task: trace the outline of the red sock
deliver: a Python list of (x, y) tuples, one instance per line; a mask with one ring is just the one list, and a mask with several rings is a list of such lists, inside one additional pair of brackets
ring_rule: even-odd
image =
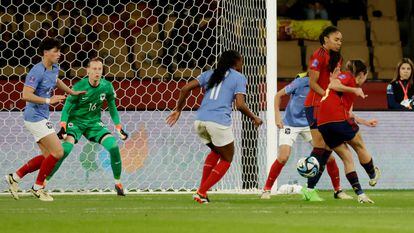
[(205, 196), (208, 190), (218, 182), (226, 173), (229, 168), (231, 163), (227, 161), (223, 160), (220, 160), (220, 161), (214, 168), (209, 176), (206, 180), (201, 186), (198, 191), (200, 194)]
[(42, 155), (38, 155), (30, 160), (15, 172), (21, 178), (22, 178), (27, 174), (35, 171), (39, 169), (45, 157)]
[(40, 167), (40, 169), (35, 184), (38, 185), (43, 186), (44, 181), (47, 176), (51, 173), (55, 165), (59, 159), (55, 158), (53, 155), (49, 155), (48, 157), (44, 159)]
[(328, 162), (326, 167), (327, 169), (327, 171), (331, 179), (331, 181), (335, 191), (337, 191), (341, 189), (340, 184), (340, 180), (339, 169), (337, 165), (335, 160), (333, 160)]
[(281, 163), (276, 159), (277, 160), (273, 163), (271, 168), (265, 185), (264, 190), (271, 190), (272, 187), (275, 181), (279, 175), (284, 166), (285, 165)]
[(214, 167), (215, 167), (217, 163), (220, 158), (220, 155), (212, 150), (207, 156), (204, 163), (203, 172), (201, 181), (200, 186), (206, 181)]

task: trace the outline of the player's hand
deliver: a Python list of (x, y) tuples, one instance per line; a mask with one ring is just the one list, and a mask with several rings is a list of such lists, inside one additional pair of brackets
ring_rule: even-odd
[(367, 123), (365, 125), (369, 127), (376, 127), (378, 123), (378, 120), (376, 119), (372, 119), (365, 122)]
[(61, 122), (60, 124), (61, 128), (59, 132), (57, 134), (58, 138), (62, 140), (66, 139), (67, 135), (66, 130), (66, 122)]
[(171, 127), (177, 122), (180, 116), (181, 112), (182, 111), (178, 111), (174, 110), (174, 111), (170, 113), (170, 114), (166, 119), (166, 123)]
[(122, 125), (118, 124), (120, 125), (116, 125), (116, 130), (121, 140), (125, 140), (129, 138), (128, 137), (129, 135), (122, 129)]
[(53, 104), (62, 103), (64, 99), (65, 101), (66, 97), (67, 96), (61, 95), (55, 95), (50, 98), (50, 102), (51, 106)]
[(330, 75), (330, 80), (338, 78), (338, 74), (339, 75), (341, 71), (340, 67), (336, 67), (332, 73)]
[(276, 125), (279, 129), (282, 129), (284, 127), (283, 122), (281, 118), (280, 113), (278, 113), (280, 114), (276, 113), (275, 121)]
[(73, 89), (71, 95), (78, 96), (78, 95), (82, 95), (88, 93), (85, 91), (73, 91)]
[(255, 127), (258, 127), (263, 124), (263, 123), (262, 119), (256, 116), (255, 118), (254, 116), (253, 123)]
[(364, 99), (367, 97), (369, 96), (367, 95), (365, 95), (365, 94), (362, 89), (363, 88), (356, 88), (354, 92), (355, 95), (360, 97)]

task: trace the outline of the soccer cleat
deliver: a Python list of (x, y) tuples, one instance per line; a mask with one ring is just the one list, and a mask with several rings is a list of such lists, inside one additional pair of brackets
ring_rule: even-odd
[(358, 202), (361, 203), (372, 203), (373, 205), (374, 201), (373, 201), (364, 193), (359, 195), (358, 196)]
[(353, 199), (353, 197), (349, 195), (342, 190), (337, 190), (339, 191), (334, 192), (334, 198), (336, 199), (349, 200)]
[(53, 197), (42, 188), (43, 189), (36, 190), (32, 187), (30, 190), (31, 193), (37, 198), (42, 201), (49, 202), (54, 200)]
[(264, 190), (261, 195), (261, 199), (271, 199), (271, 191), (269, 190)]
[(17, 200), (19, 199), (18, 192), (19, 187), (18, 186), (18, 182), (17, 182), (13, 179), (13, 175), (11, 174), (9, 174), (5, 176), (5, 180), (8, 186), (10, 193), (15, 200)]
[(193, 195), (193, 199), (199, 203), (202, 204), (208, 204), (210, 202), (207, 196), (204, 196), (200, 194), (198, 192), (194, 194)]
[(303, 187), (301, 191), (302, 192), (303, 200), (308, 201), (314, 202), (318, 202), (325, 201), (319, 195), (316, 189), (310, 189)]
[(126, 196), (122, 185), (121, 183), (117, 183), (119, 184), (115, 184), (115, 189), (116, 191), (118, 196)]
[(369, 180), (369, 184), (370, 186), (374, 186), (376, 185), (378, 180), (381, 176), (381, 172), (379, 168), (380, 167), (375, 166), (375, 176), (374, 178)]

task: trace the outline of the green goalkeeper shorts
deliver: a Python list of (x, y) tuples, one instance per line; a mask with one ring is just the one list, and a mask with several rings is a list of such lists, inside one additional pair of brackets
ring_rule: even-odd
[(100, 143), (102, 138), (107, 135), (112, 133), (108, 130), (108, 129), (102, 122), (98, 122), (94, 123), (84, 124), (80, 122), (73, 121), (69, 121), (67, 125), (67, 135), (70, 135), (74, 137), (76, 144), (80, 139), (83, 134), (89, 141), (97, 143)]

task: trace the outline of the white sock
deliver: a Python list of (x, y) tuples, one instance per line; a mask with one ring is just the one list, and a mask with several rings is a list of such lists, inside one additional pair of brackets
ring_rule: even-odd
[(41, 185), (34, 184), (33, 187), (33, 189), (37, 191), (38, 190), (43, 188), (45, 188)]
[(12, 176), (13, 180), (17, 182), (20, 182), (21, 178), (16, 174), (18, 173), (13, 173)]

